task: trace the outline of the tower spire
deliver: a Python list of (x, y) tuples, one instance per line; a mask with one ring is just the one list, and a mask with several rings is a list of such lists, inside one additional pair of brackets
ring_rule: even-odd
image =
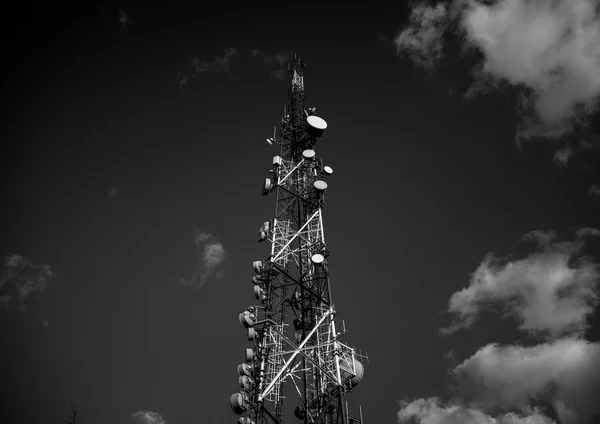
[(347, 402), (343, 403), (343, 396), (354, 389), (363, 377), (364, 369), (361, 356), (351, 347), (339, 341), (341, 334), (336, 327), (336, 311), (332, 302), (329, 268), (330, 252), (325, 242), (322, 211), (328, 186), (327, 181), (334, 171), (316, 156), (314, 147), (327, 128), (326, 122), (315, 114), (315, 108), (305, 109), (304, 74), (304, 63), (296, 55), (288, 67), (290, 75), (289, 102), (289, 114), (284, 113), (279, 130), (267, 142), (280, 144), (280, 154), (273, 157), (271, 175), (263, 181), (262, 195), (275, 197), (275, 215), (259, 227), (258, 241), (270, 245), (267, 258), (253, 262), (254, 275), (252, 279), (254, 294), (260, 304), (251, 306), (239, 314), (239, 321), (246, 330), (251, 347), (246, 348), (244, 355), (245, 362), (238, 366), (240, 390), (231, 396), (230, 403), (241, 424), (258, 424), (296, 422), (327, 424), (362, 424), (362, 409), (360, 419), (350, 416)]

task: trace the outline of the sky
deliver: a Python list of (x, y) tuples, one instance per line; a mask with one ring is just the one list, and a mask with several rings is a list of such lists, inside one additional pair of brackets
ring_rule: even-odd
[(15, 23), (3, 27), (5, 60), (2, 191), (0, 306), (2, 423), (65, 422), (75, 404), (78, 423), (221, 424), (236, 422), (228, 397), (238, 389), (236, 369), (248, 344), (237, 315), (253, 302), (251, 262), (267, 257), (267, 246), (257, 243), (258, 228), (273, 215), (275, 199), (258, 191), (278, 150), (265, 142), (281, 119), (288, 90), (287, 62), (295, 53), (306, 60), (304, 83), (308, 102), (329, 125), (315, 151), (332, 169), (323, 216), (334, 305), (346, 328), (345, 342), (368, 354), (364, 379), (347, 398), (355, 413), (361, 404), (365, 423), (474, 424), (581, 424), (598, 422), (600, 409), (593, 394), (600, 392), (600, 324), (598, 317), (600, 229), (600, 20), (594, 0), (530, 1), (514, 0), (453, 2), (286, 6), (276, 5), (91, 3), (84, 6), (10, 6), (5, 12)]

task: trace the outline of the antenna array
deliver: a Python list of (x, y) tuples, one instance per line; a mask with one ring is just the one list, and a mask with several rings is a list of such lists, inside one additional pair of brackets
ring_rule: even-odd
[(254, 294), (259, 304), (249, 307), (239, 315), (239, 321), (246, 330), (251, 347), (245, 349), (244, 362), (238, 366), (240, 390), (231, 395), (230, 402), (233, 411), (240, 416), (238, 424), (251, 424), (282, 423), (284, 418), (283, 401), (290, 397), (296, 422), (328, 424), (363, 424), (361, 407), (358, 416), (350, 416), (348, 403), (343, 401), (343, 396), (354, 389), (364, 376), (364, 365), (358, 360), (366, 357), (340, 341), (340, 337), (346, 333), (336, 330), (336, 311), (332, 301), (328, 259), (331, 254), (325, 243), (322, 211), (328, 186), (326, 181), (333, 173), (333, 169), (316, 156), (314, 147), (327, 128), (327, 123), (315, 114), (316, 108), (305, 108), (304, 75), (305, 63), (295, 57), (288, 67), (291, 78), (289, 93), (289, 107), (285, 108), (280, 128), (266, 142), (280, 146), (280, 154), (273, 157), (271, 173), (263, 182), (262, 191), (263, 196), (273, 195), (277, 199), (274, 217), (263, 223), (258, 232), (258, 241), (270, 243), (270, 254), (266, 259), (253, 262), (254, 275), (252, 279)]

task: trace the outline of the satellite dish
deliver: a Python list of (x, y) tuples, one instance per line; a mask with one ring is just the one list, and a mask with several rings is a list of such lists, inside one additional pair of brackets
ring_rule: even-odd
[(252, 376), (252, 369), (250, 365), (246, 363), (241, 363), (243, 364), (239, 364), (237, 368), (238, 374), (241, 376), (245, 375), (248, 376)]
[(264, 183), (263, 186), (262, 194), (265, 196), (269, 194), (269, 193), (273, 187), (273, 186), (272, 182), (270, 178), (266, 178)]
[(313, 159), (315, 155), (315, 151), (310, 149), (309, 149), (302, 151), (303, 158), (306, 160), (311, 160)]
[(258, 241), (260, 242), (264, 241), (267, 237), (267, 233), (265, 233), (262, 229), (260, 230), (259, 231), (259, 237)]
[(245, 311), (239, 314), (239, 320), (242, 325), (246, 328), (249, 328), (253, 326), (256, 320), (256, 317), (248, 311)]
[(325, 259), (323, 255), (321, 254), (314, 254), (313, 256), (312, 254), (311, 260), (314, 265), (322, 265)]
[(263, 293), (263, 290), (260, 286), (256, 285), (254, 287), (254, 291), (255, 297), (258, 301)]
[(331, 175), (333, 173), (333, 169), (332, 168), (328, 166), (324, 166), (323, 169), (324, 174), (327, 175)]
[(327, 184), (326, 182), (321, 180), (316, 180), (313, 185), (317, 191), (317, 192), (322, 193), (327, 189)]
[(348, 372), (348, 369), (351, 369), (350, 362), (346, 359), (340, 360), (340, 368), (344, 369), (342, 373), (342, 379), (345, 385), (350, 389), (354, 388), (361, 381), (364, 376), (364, 366), (358, 360), (354, 359), (354, 373)]
[(230, 400), (230, 406), (235, 414), (239, 415), (247, 411), (249, 406), (248, 399), (246, 394), (242, 392), (238, 392), (231, 395)]
[(307, 122), (306, 129), (308, 134), (315, 137), (319, 137), (323, 135), (324, 132), (327, 127), (326, 121), (319, 117), (315, 115), (311, 115), (307, 117)]

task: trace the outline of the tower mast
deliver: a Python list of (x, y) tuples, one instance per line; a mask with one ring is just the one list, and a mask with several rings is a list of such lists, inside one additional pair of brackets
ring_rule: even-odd
[[(254, 346), (245, 350), (245, 362), (238, 366), (240, 390), (231, 396), (230, 404), (235, 414), (242, 415), (237, 422), (241, 424), (280, 424), (291, 421), (318, 424), (362, 424), (362, 409), (359, 418), (348, 415), (348, 405), (343, 403), (343, 396), (360, 382), (365, 371), (356, 350), (338, 340), (343, 334), (336, 329), (335, 310), (332, 301), (328, 259), (330, 253), (325, 243), (322, 211), (327, 187), (326, 180), (334, 171), (315, 156), (315, 146), (327, 127), (326, 121), (315, 115), (315, 108), (305, 108), (304, 73), (305, 63), (295, 56), (287, 68), (290, 74), (289, 105), (285, 110), (279, 130), (266, 142), (280, 145), (280, 154), (274, 157), (269, 177), (265, 179), (262, 189), (263, 196), (273, 193), (276, 200), (275, 215), (260, 227), (258, 241), (270, 243), (270, 254), (266, 259), (255, 261), (252, 266), (256, 274), (252, 279), (255, 297), (261, 304), (249, 307), (239, 315), (240, 323), (248, 330), (248, 339)], [(293, 414), (284, 413), (284, 399), (293, 409)]]

